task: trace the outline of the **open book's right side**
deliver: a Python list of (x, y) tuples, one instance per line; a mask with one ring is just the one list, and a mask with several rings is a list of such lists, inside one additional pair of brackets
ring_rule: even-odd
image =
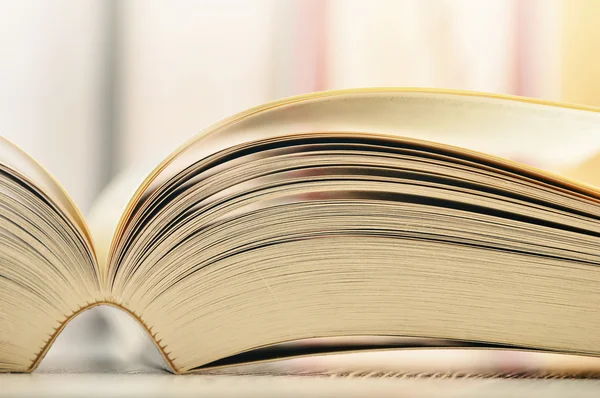
[[(467, 93), (404, 89), (375, 89), (324, 93), (284, 100), (239, 114), (207, 130), (160, 165), (144, 182), (112, 226), (112, 239), (96, 239), (102, 293), (105, 301), (129, 310), (146, 327), (174, 371), (180, 373), (225, 364), (224, 358), (278, 343), (316, 337), (374, 335), (430, 337), (600, 356), (600, 191), (596, 188), (510, 161), (452, 146), (405, 137), (411, 135), (444, 142), (475, 142), (472, 148), (502, 153), (512, 140), (548, 140), (538, 148), (543, 157), (552, 158), (552, 137), (569, 137), (569, 145), (562, 145), (565, 159), (600, 148), (600, 114), (588, 110), (539, 104), (533, 101)], [(108, 209), (99, 208), (98, 214), (108, 219)]]

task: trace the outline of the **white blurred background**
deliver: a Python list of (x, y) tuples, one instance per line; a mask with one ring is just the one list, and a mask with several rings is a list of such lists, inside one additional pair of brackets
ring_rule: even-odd
[(163, 156), (193, 134), (225, 116), (269, 100), (322, 89), (367, 86), (419, 86), (470, 89), (600, 105), (600, 0), (239, 0), (20, 0), (0, 0), (0, 133), (30, 153), (55, 175), (85, 213), (102, 187), (124, 167)]

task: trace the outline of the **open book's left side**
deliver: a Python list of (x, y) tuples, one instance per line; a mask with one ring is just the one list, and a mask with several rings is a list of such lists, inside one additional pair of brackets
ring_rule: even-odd
[(0, 306), (0, 369), (7, 371), (27, 371), (51, 338), (50, 332), (61, 327), (67, 317), (101, 298), (101, 280), (89, 232), (81, 215), (59, 184), (35, 161), (7, 140), (0, 136), (0, 247)]

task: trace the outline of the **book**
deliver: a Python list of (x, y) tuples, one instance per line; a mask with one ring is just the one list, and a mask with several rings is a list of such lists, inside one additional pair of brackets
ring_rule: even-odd
[[(231, 358), (254, 361), (250, 353), (287, 342), (338, 336), (409, 336), (600, 357), (600, 189), (595, 185), (511, 160), (434, 141), (447, 135), (469, 139), (484, 150), (487, 142), (496, 142), (495, 153), (502, 152), (502, 144), (560, 138), (562, 145), (553, 149), (565, 159), (583, 151), (590, 156), (600, 148), (600, 112), (594, 108), (489, 94), (429, 89), (376, 88), (322, 92), (268, 103), (225, 119), (191, 139), (158, 165), (127, 197), (118, 189), (123, 206), (96, 206), (96, 221), (90, 227), (62, 187), (39, 164), (4, 138), (0, 142), (0, 371), (25, 372), (34, 370), (66, 323), (86, 309), (102, 304), (117, 307), (131, 315), (146, 331), (174, 373), (185, 373), (228, 364)], [(578, 175), (598, 175), (585, 168)]]

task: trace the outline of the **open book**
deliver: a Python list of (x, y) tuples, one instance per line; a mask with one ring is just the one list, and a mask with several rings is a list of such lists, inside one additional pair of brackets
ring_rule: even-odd
[(306, 338), (341, 336), (414, 336), (600, 356), (600, 188), (519, 163), (454, 146), (405, 137), (417, 133), (428, 140), (454, 134), (484, 143), (488, 133), (508, 140), (532, 141), (559, 135), (564, 137), (559, 151), (568, 157), (573, 145), (592, 151), (600, 150), (600, 114), (597, 110), (487, 94), (413, 89), (369, 89), (317, 93), (278, 101), (254, 108), (218, 123), (179, 148), (148, 175), (120, 214), (101, 214), (112, 235), (90, 231), (83, 217), (57, 182), (37, 163), (5, 139), (0, 139), (0, 371), (33, 371), (63, 327), (83, 310), (105, 303), (129, 312), (148, 332), (174, 373), (184, 373), (224, 363), (224, 359), (263, 347)]

